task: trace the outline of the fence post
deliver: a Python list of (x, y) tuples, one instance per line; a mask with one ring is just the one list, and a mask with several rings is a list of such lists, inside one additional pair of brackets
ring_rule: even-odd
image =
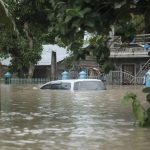
[(121, 86), (123, 82), (123, 72), (121, 70), (120, 74), (121, 84), (120, 82)]

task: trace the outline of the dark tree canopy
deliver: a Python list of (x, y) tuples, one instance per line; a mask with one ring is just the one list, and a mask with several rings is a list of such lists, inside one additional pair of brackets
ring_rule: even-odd
[[(13, 35), (9, 36), (6, 35), (1, 41), (2, 44), (0, 46), (3, 51), (16, 55), (18, 53), (24, 57), (28, 58), (28, 62), (36, 63), (38, 61), (40, 54), (39, 46), (45, 41), (50, 44), (58, 44), (67, 48), (72, 51), (76, 59), (85, 58), (85, 55), (91, 55), (96, 56), (98, 62), (109, 57), (109, 48), (107, 43), (109, 39), (109, 33), (112, 28), (112, 26), (116, 27), (116, 34), (121, 35), (123, 40), (126, 41), (126, 40), (130, 41), (135, 35), (139, 30), (133, 21), (134, 15), (143, 15), (145, 24), (145, 33), (150, 33), (150, 19), (149, 15), (150, 9), (150, 0), (74, 0), (31, 0), (4, 0), (7, 4), (7, 8), (14, 19), (20, 35), (18, 40), (10, 45), (5, 45), (6, 41), (12, 41), (8, 38), (14, 37)], [(85, 34), (89, 33), (90, 37), (87, 42), (89, 44), (85, 44)], [(3, 29), (0, 30), (3, 32)]]
[[(109, 56), (107, 45), (108, 36), (112, 26), (120, 26), (120, 35), (124, 36), (124, 41), (127, 37), (129, 41), (136, 33), (135, 28), (131, 22), (135, 14), (140, 14), (147, 16), (149, 11), (150, 5), (150, 0), (136, 0), (138, 1), (132, 0), (78, 0), (74, 1), (70, 0), (51, 0), (52, 7), (49, 11), (49, 18), (52, 23), (49, 27), (49, 35), (55, 35), (55, 42), (62, 44), (62, 43), (75, 53), (80, 55), (76, 58), (83, 57), (84, 59), (84, 54), (91, 52), (99, 59), (103, 56)], [(93, 39), (91, 38), (89, 42), (90, 46), (91, 47), (83, 48), (84, 37), (85, 33), (86, 32), (93, 34)], [(146, 17), (147, 22), (146, 23), (148, 28), (150, 21)], [(145, 31), (148, 32), (148, 29)]]
[(43, 33), (47, 33), (47, 28), (49, 24), (50, 26), (47, 16), (47, 7), (49, 7), (49, 1), (47, 0), (42, 1), (40, 0), (35, 1), (21, 0), (5, 0), (5, 3), (7, 3), (7, 8), (9, 11), (14, 20), (19, 33), (19, 34), (14, 33), (16, 32), (8, 32), (7, 27), (8, 26), (4, 26), (0, 28), (0, 32), (2, 36), (0, 38), (0, 45), (1, 55), (9, 54), (12, 58), (12, 65), (13, 71), (22, 72), (27, 74), (28, 71), (31, 66), (34, 66), (41, 57), (42, 45), (43, 41), (42, 37)]

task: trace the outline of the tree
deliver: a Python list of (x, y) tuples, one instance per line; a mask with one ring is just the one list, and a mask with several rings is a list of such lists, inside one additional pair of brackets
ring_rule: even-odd
[[(108, 42), (109, 38), (109, 32), (112, 26), (119, 26), (122, 30), (124, 26), (124, 23), (127, 30), (123, 30), (124, 35), (128, 37), (128, 33), (136, 34), (135, 27), (131, 22), (133, 18), (134, 14), (142, 14), (145, 16), (147, 31), (148, 33), (148, 28), (150, 21), (148, 17), (147, 18), (150, 7), (149, 0), (106, 0), (78, 0), (74, 1), (70, 0), (32, 0), (34, 1), (26, 0), (5, 0), (8, 5), (8, 9), (10, 13), (14, 19), (20, 34), (19, 40), (15, 40), (21, 44), (15, 44), (12, 46), (19, 46), (16, 48), (10, 52), (15, 56), (15, 49), (19, 49), (17, 53), (22, 53), (21, 61), (25, 54), (29, 60), (23, 63), (28, 68), (29, 76), (32, 76), (33, 69), (31, 69), (38, 59), (33, 59), (36, 53), (39, 57), (40, 51), (35, 47), (43, 41), (38, 37), (42, 37), (44, 32), (44, 38), (46, 38), (48, 43), (53, 44), (58, 44), (62, 46), (66, 47), (73, 52), (76, 57), (76, 59), (85, 58), (85, 55), (91, 55), (96, 56), (98, 62), (100, 63), (108, 58), (110, 53), (109, 52)], [(92, 34), (88, 41), (88, 45), (84, 45), (85, 33)], [(127, 33), (128, 29), (132, 29), (132, 32)], [(47, 25), (49, 28), (47, 33)], [(18, 57), (13, 57), (16, 59), (19, 59)], [(8, 46), (4, 49), (9, 49)], [(32, 53), (32, 57), (29, 57)], [(35, 48), (37, 51), (34, 52)], [(13, 35), (9, 37), (14, 37)]]
[[(93, 51), (93, 55), (96, 55), (98, 59), (105, 55), (104, 51), (102, 51), (104, 47), (104, 49), (108, 50), (106, 43), (107, 39), (107, 36), (110, 30), (110, 26), (114, 23), (116, 18), (116, 14), (113, 0), (111, 2), (110, 0), (104, 1), (95, 0), (94, 3), (90, 0), (79, 0), (75, 1), (67, 0), (53, 0), (52, 2), (52, 6), (53, 10), (50, 11), (50, 17), (48, 17), (52, 20), (53, 24), (54, 25), (49, 28), (50, 33), (55, 33), (56, 37), (56, 41), (57, 43), (57, 39), (62, 39), (61, 40), (64, 44), (68, 46), (68, 49), (72, 50), (76, 56), (78, 53), (77, 59), (82, 58), (84, 58), (86, 53), (86, 55)], [(94, 34), (93, 38), (91, 37), (89, 42), (91, 46), (85, 47), (83, 49), (84, 38), (85, 32), (92, 33)], [(108, 54), (107, 57), (109, 56)]]
[[(77, 55), (77, 58), (84, 58), (86, 54), (93, 53), (97, 58), (97, 60), (103, 59), (107, 59), (109, 55), (109, 47), (107, 46), (107, 42), (109, 39), (109, 31), (111, 31), (111, 26), (116, 25), (114, 26), (120, 25), (121, 22), (127, 25), (126, 28), (131, 30), (133, 35), (136, 32), (133, 24), (129, 23), (133, 18), (133, 14), (142, 14), (146, 17), (149, 11), (149, 0), (137, 0), (139, 1), (131, 0), (100, 0), (102, 1), (96, 0), (78, 0), (74, 1), (70, 0), (51, 0), (52, 8), (49, 12), (49, 18), (53, 24), (49, 28), (49, 34), (55, 34), (55, 43), (60, 42), (60, 41)], [(84, 38), (85, 32), (87, 32), (94, 35), (94, 36), (90, 38), (88, 46), (83, 48)], [(127, 29), (122, 32), (128, 36)], [(147, 22), (147, 25), (150, 24), (150, 20), (146, 18)], [(122, 25), (119, 27), (124, 28)]]
[[(23, 73), (28, 74), (28, 77), (32, 77), (34, 68), (34, 66), (41, 57), (40, 57), (42, 49), (41, 44), (42, 46), (42, 34), (46, 32), (47, 30), (47, 25), (49, 22), (47, 19), (46, 9), (48, 6), (48, 0), (41, 1), (41, 0), (36, 1), (22, 0), (23, 1), (15, 0), (17, 1), (11, 0), (6, 0), (8, 7), (9, 11), (12, 15), (15, 21), (17, 28), (19, 32), (19, 36), (17, 36), (13, 33), (8, 33), (4, 28), (0, 32), (6, 31), (4, 34), (6, 34), (5, 38), (1, 36), (2, 40), (2, 44), (1, 46), (4, 53), (8, 53), (11, 55), (12, 59), (12, 68), (17, 68), (19, 72), (23, 72), (21, 73), (21, 77)], [(13, 41), (12, 43), (8, 45), (6, 41)]]

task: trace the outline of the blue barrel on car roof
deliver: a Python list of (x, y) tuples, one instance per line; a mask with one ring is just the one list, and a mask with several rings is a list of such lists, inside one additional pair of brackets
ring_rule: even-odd
[(146, 87), (150, 87), (150, 70), (148, 70), (145, 75), (145, 85)]

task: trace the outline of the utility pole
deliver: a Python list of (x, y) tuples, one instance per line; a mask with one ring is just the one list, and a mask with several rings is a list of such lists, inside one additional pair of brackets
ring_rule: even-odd
[(57, 76), (57, 70), (56, 72), (57, 68), (56, 70), (57, 66), (56, 53), (57, 52), (52, 51), (51, 58), (51, 80), (56, 80)]

